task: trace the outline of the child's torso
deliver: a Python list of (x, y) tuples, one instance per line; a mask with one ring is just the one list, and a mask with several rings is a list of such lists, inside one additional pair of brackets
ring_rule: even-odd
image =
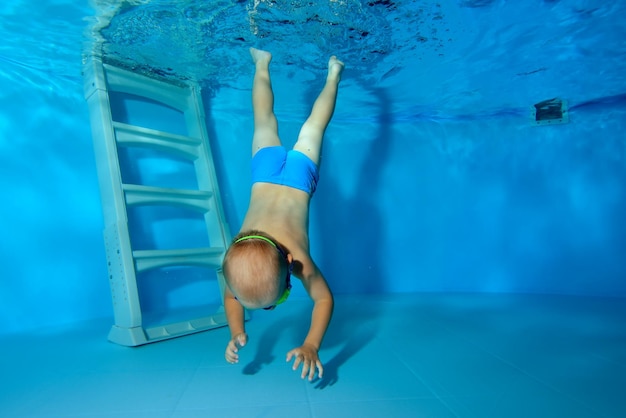
[(269, 183), (255, 183), (252, 188), (250, 203), (241, 231), (255, 229), (269, 234), (288, 248), (296, 259), (302, 259), (304, 255), (309, 258), (308, 225), (308, 217), (310, 197), (307, 193), (297, 189)]

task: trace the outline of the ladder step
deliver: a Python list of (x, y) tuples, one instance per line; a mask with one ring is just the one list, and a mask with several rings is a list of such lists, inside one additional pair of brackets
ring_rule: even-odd
[(145, 329), (146, 336), (150, 340), (158, 340), (201, 331), (227, 325), (225, 313), (218, 313), (213, 315), (175, 323), (171, 323), (164, 326), (158, 326)]
[(211, 247), (209, 248), (177, 249), (175, 250), (137, 250), (133, 251), (133, 256), (135, 260), (135, 266), (137, 273), (151, 269), (163, 267), (173, 266), (194, 265), (217, 269), (221, 268), (222, 259), (226, 249), (222, 247)]
[(211, 200), (213, 193), (208, 191), (164, 188), (130, 184), (123, 184), (122, 186), (125, 193), (125, 198), (127, 205), (131, 206), (146, 205), (165, 205), (180, 206), (203, 212), (207, 212), (210, 210)]
[(135, 95), (148, 98), (175, 108), (182, 111), (186, 111), (191, 104), (190, 90), (189, 86), (184, 83), (177, 85), (172, 84), (153, 79), (148, 79), (145, 77), (107, 64), (102, 65), (106, 71), (106, 90), (113, 91)]
[(195, 138), (174, 134), (152, 129), (126, 124), (119, 122), (113, 122), (113, 126), (115, 130), (116, 138), (117, 143), (122, 146), (133, 146), (156, 149), (171, 153), (177, 154), (189, 160), (196, 160), (199, 156), (199, 148), (201, 145), (201, 140)]

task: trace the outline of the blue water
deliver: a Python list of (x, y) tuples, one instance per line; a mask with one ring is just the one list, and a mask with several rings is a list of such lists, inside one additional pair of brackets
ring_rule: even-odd
[[(322, 417), (347, 415), (405, 417), (605, 417), (622, 416), (626, 341), (623, 306), (626, 295), (626, 32), (626, 3), (595, 0), (504, 0), (272, 2), (268, 1), (117, 1), (9, 0), (0, 4), (0, 138), (0, 369), (14, 377), (0, 382), (0, 416), (257, 416)], [(246, 48), (252, 45), (273, 51), (272, 73), (281, 137), (286, 146), (292, 145), (324, 78), (328, 55), (337, 54), (346, 64), (335, 115), (325, 138), (320, 184), (311, 205), (311, 252), (337, 297), (337, 311), (321, 352), (328, 376), (310, 385), (293, 378), (281, 357), (300, 336), (300, 325), (310, 313), (303, 289), (295, 285), (291, 302), (273, 316), (261, 314), (248, 323), (252, 341), (242, 365), (228, 369), (221, 358), (226, 328), (130, 350), (105, 342), (112, 314), (102, 230), (102, 213), (87, 105), (83, 97), (82, 63), (91, 53), (133, 71), (172, 81), (195, 80), (202, 86), (206, 118), (226, 215), (234, 235), (243, 219), (249, 199), (250, 91), (253, 68)], [(192, 307), (218, 295), (200, 268), (174, 272), (156, 271), (143, 280), (160, 286), (142, 291), (145, 305), (154, 309)], [(533, 104), (556, 97), (568, 101), (569, 124), (536, 127), (530, 116)], [(151, 234), (136, 236), (135, 245), (144, 248), (180, 235), (180, 225), (163, 222), (163, 213), (142, 213), (157, 224)], [(141, 155), (162, 177), (181, 182), (185, 166)], [(185, 240), (196, 240), (197, 220), (185, 219)], [(129, 178), (142, 174), (131, 162), (124, 167)], [(171, 119), (160, 116), (150, 122), (171, 124)]]
[(566, 417), (579, 418), (622, 417), (626, 408), (623, 397), (626, 336), (623, 325), (625, 310), (623, 299), (529, 295), (484, 294), (460, 295), (439, 293), (407, 295), (338, 296), (334, 318), (319, 355), (324, 363), (324, 378), (310, 382), (302, 381), (284, 361), (285, 352), (298, 342), (302, 332), (298, 327), (310, 317), (310, 307), (304, 299), (291, 300), (272, 312), (258, 312), (247, 325), (251, 343), (241, 353), (241, 365), (227, 365), (223, 359), (224, 342), (228, 340), (228, 330), (223, 328), (131, 349), (108, 343), (103, 337), (111, 324), (109, 320), (91, 321), (80, 326), (0, 337), (2, 352), (0, 367), (12, 378), (0, 380), (0, 413), (10, 417), (228, 417), (329, 418), (340, 416), (411, 418), (486, 418)]
[[(321, 184), (311, 206), (312, 251), (337, 293), (369, 293), (431, 291), (516, 292), (625, 296), (626, 227), (622, 217), (626, 207), (624, 149), (625, 81), (624, 4), (616, 3), (536, 0), (523, 5), (506, 2), (331, 2), (328, 8), (305, 3), (217, 2), (206, 8), (203, 2), (163, 2), (94, 8), (79, 2), (54, 1), (35, 7), (29, 1), (11, 1), (2, 6), (0, 66), (2, 185), (7, 197), (2, 205), (3, 240), (2, 331), (12, 331), (110, 314), (102, 242), (100, 205), (87, 111), (82, 95), (81, 57), (102, 50), (107, 61), (169, 79), (197, 79), (204, 88), (205, 109), (228, 221), (236, 231), (247, 208), (249, 181), (247, 168), (250, 131), (250, 82), (252, 70), (246, 47), (254, 45), (272, 49), (276, 110), (284, 143), (291, 145), (323, 80), (326, 57), (334, 52), (347, 63), (335, 116), (326, 136)], [(532, 126), (530, 112), (534, 103), (557, 96), (569, 101), (570, 124), (545, 127)]]

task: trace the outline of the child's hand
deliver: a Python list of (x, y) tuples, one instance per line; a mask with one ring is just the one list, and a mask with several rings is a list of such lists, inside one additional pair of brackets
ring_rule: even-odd
[(238, 350), (246, 345), (248, 337), (246, 333), (240, 333), (231, 339), (228, 344), (226, 350), (225, 355), (226, 361), (232, 364), (238, 363), (239, 359)]
[(302, 369), (301, 378), (304, 379), (308, 375), (308, 380), (312, 381), (315, 375), (316, 368), (317, 368), (319, 377), (321, 378), (323, 374), (323, 369), (321, 361), (319, 359), (317, 349), (307, 344), (288, 352), (286, 360), (288, 363), (295, 356), (293, 367), (294, 372), (302, 363)]

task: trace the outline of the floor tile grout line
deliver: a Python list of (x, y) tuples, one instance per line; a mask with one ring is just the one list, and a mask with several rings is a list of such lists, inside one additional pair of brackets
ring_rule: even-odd
[[(409, 397), (404, 397), (382, 398), (355, 399), (330, 400), (318, 401), (312, 401), (311, 404), (313, 406), (321, 405), (342, 404), (354, 404), (365, 403), (386, 402), (409, 401), (439, 400), (439, 398), (433, 397), (407, 396)], [(450, 396), (450, 399), (457, 399), (454, 397)], [(459, 415), (453, 414), (457, 417)]]
[[(460, 417), (442, 398), (436, 390), (418, 374), (413, 370), (407, 362), (403, 359), (401, 355), (395, 351), (394, 347), (383, 340), (381, 340), (381, 343), (387, 346), (389, 349), (411, 374), (416, 378), (427, 388), (429, 392), (433, 394), (438, 401), (456, 417)], [(442, 387), (444, 391), (446, 390)]]
[(314, 415), (313, 407), (310, 396), (309, 391), (309, 386), (308, 381), (304, 383), (304, 387), (306, 399), (306, 401), (309, 413), (310, 418), (315, 418), (315, 413)]
[(582, 401), (578, 398), (560, 389), (549, 383), (544, 381), (540, 378), (528, 372), (520, 367), (509, 361), (495, 354), (483, 349), (487, 353), (506, 364), (540, 384), (560, 394), (565, 396), (575, 402), (587, 408), (591, 411), (599, 415), (599, 416), (603, 416), (603, 414), (592, 406)]
[[(600, 416), (604, 415), (601, 412), (577, 398), (568, 393), (561, 390), (549, 383), (544, 381), (540, 378), (523, 369), (512, 362), (503, 358), (499, 355), (492, 352), (483, 346), (468, 338), (463, 336), (457, 336), (462, 340), (496, 359), (540, 384), (558, 393), (587, 408)], [(451, 332), (454, 332), (444, 324), (438, 324), (443, 328)]]
[(174, 415), (178, 409), (179, 406), (183, 397), (190, 386), (192, 381), (195, 379), (201, 367), (198, 365), (194, 370), (194, 371), (191, 375), (187, 380), (183, 389), (181, 389), (180, 396), (179, 394), (178, 398), (173, 406), (170, 416), (170, 417)]

